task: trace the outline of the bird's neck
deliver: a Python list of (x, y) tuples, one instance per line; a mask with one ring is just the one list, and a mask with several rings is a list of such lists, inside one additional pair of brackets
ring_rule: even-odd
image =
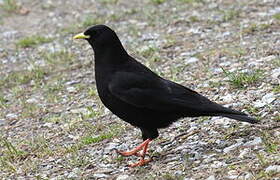
[(125, 63), (127, 60), (129, 55), (128, 54), (125, 50), (121, 44), (112, 44), (114, 45), (110, 45), (110, 47), (106, 46), (101, 47), (103, 48), (98, 47), (98, 48), (93, 47), (94, 51), (95, 61), (96, 64), (107, 64), (107, 65), (111, 64), (111, 65), (115, 64), (119, 65), (117, 64)]

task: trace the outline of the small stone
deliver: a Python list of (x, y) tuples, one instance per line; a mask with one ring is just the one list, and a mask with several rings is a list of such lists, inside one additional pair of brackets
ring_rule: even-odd
[(262, 139), (260, 137), (256, 137), (254, 140), (246, 142), (244, 145), (245, 146), (252, 146), (257, 145), (261, 143), (262, 143)]
[(243, 144), (242, 142), (238, 142), (238, 143), (232, 145), (228, 147), (223, 150), (224, 153), (227, 153), (235, 149)]
[(77, 80), (73, 81), (69, 81), (64, 84), (66, 85), (72, 85), (80, 83), (80, 81), (75, 81)]
[(130, 176), (128, 175), (120, 175), (115, 179), (118, 180), (129, 180), (130, 178)]
[(107, 178), (109, 176), (105, 174), (96, 173), (98, 174), (96, 174), (92, 175), (96, 178)]
[(53, 123), (46, 123), (42, 126), (44, 127), (48, 127), (49, 128), (53, 127)]
[(9, 114), (7, 114), (6, 117), (8, 119), (15, 119), (19, 116), (18, 115), (11, 113)]
[(263, 95), (262, 102), (263, 102), (267, 104), (270, 104), (271, 103), (276, 99), (274, 93), (270, 93), (266, 94), (264, 97)]
[(227, 95), (222, 97), (222, 100), (226, 103), (231, 103), (233, 100), (233, 98), (231, 94), (227, 94)]
[(88, 113), (88, 110), (85, 108), (79, 108), (77, 109), (71, 109), (70, 112), (74, 114), (81, 114), (79, 113), (84, 114)]
[(205, 180), (216, 180), (215, 176), (214, 175), (212, 175), (210, 176)]
[(68, 87), (66, 88), (68, 92), (73, 93), (77, 92), (76, 91), (76, 88), (71, 86), (72, 87)]
[(78, 178), (80, 173), (80, 172), (79, 168), (75, 168), (69, 173), (68, 178)]
[(27, 99), (26, 102), (29, 103), (38, 103), (38, 100), (34, 98), (29, 98), (31, 99)]
[(265, 105), (265, 103), (259, 100), (258, 100), (254, 103), (254, 107), (258, 108), (266, 106)]
[(279, 81), (280, 77), (280, 68), (278, 68), (273, 70), (272, 69), (271, 76), (272, 78)]
[(280, 165), (272, 165), (270, 166), (265, 169), (265, 172), (280, 172)]
[(247, 153), (248, 155), (249, 149), (244, 149), (242, 150), (241, 151), (241, 152), (238, 157), (241, 158), (243, 158)]
[(0, 126), (5, 124), (5, 120), (4, 119), (0, 119)]
[(229, 176), (226, 177), (229, 179), (237, 179), (239, 175), (239, 173), (235, 170), (231, 170), (229, 171), (228, 172)]
[(195, 57), (191, 57), (191, 58), (185, 60), (185, 61), (187, 64), (191, 64), (199, 61), (199, 59)]
[(252, 173), (248, 172), (244, 177), (245, 180), (249, 180), (254, 178), (253, 177)]
[(111, 153), (113, 149), (115, 149), (118, 145), (118, 143), (109, 143), (108, 142), (107, 147), (104, 148), (104, 153), (107, 154)]

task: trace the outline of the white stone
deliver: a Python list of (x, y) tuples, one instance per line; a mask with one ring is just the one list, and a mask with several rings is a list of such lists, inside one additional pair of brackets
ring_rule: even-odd
[(71, 86), (72, 87), (67, 87), (66, 90), (71, 93), (72, 93), (76, 92), (76, 88)]
[(120, 175), (115, 179), (118, 180), (129, 180), (130, 178), (130, 176), (128, 175)]
[(212, 175), (210, 176), (205, 180), (216, 180), (215, 176), (214, 175)]
[(263, 95), (262, 102), (263, 102), (267, 104), (270, 104), (271, 103), (276, 99), (274, 93), (270, 93), (266, 94), (264, 97)]
[(199, 61), (199, 59), (195, 57), (191, 57), (187, 59), (184, 61), (188, 64), (191, 64)]
[(280, 79), (279, 75), (280, 77), (280, 68), (278, 68), (273, 70), (272, 69), (271, 76), (273, 79), (276, 79), (280, 81), (279, 79)]
[(29, 103), (37, 103), (38, 101), (38, 100), (34, 98), (29, 98), (31, 99), (27, 99), (26, 102)]
[(246, 142), (244, 145), (245, 146), (252, 146), (257, 145), (261, 143), (262, 143), (262, 139), (260, 137), (256, 137), (254, 140)]
[(8, 119), (15, 119), (19, 116), (18, 115), (11, 113), (9, 114), (7, 114), (6, 117)]
[(273, 172), (271, 171), (276, 172), (280, 172), (280, 165), (272, 165), (268, 167), (265, 169), (265, 172)]
[(242, 142), (239, 142), (237, 143), (225, 148), (223, 151), (225, 153), (227, 153), (235, 149), (243, 144)]

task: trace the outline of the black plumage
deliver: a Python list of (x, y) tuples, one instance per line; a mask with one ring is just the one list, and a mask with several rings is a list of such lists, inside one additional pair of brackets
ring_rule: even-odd
[[(98, 93), (103, 104), (116, 115), (123, 120), (141, 129), (143, 140), (152, 140), (159, 136), (158, 129), (166, 127), (176, 120), (185, 117), (212, 116), (222, 116), (250, 123), (257, 123), (256, 119), (250, 117), (244, 113), (239, 111), (224, 107), (214, 102), (194, 91), (174, 82), (165, 79), (159, 76), (129, 55), (125, 50), (115, 32), (105, 25), (97, 25), (87, 29), (85, 32), (74, 37), (76, 39), (86, 39), (92, 47), (94, 51), (95, 61), (95, 76)], [(141, 156), (145, 156), (145, 151)]]

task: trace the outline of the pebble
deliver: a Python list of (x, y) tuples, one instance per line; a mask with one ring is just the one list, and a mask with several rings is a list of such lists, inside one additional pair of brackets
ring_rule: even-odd
[(199, 59), (195, 57), (191, 57), (187, 59), (184, 61), (188, 64), (191, 64), (199, 61)]
[(114, 148), (118, 147), (118, 143), (108, 143), (106, 147), (104, 149), (104, 153), (107, 154), (111, 153), (113, 149), (116, 149)]
[(271, 104), (276, 98), (274, 94), (275, 93), (269, 93), (265, 95), (264, 95), (261, 100), (259, 100), (254, 103), (254, 107), (258, 108), (263, 107), (266, 105)]
[(5, 120), (4, 119), (0, 119), (0, 126), (5, 124)]
[(70, 112), (74, 114), (80, 114), (80, 113), (84, 114), (88, 113), (88, 110), (85, 108), (80, 108), (76, 109), (71, 109)]
[(130, 178), (130, 176), (128, 175), (120, 175), (115, 179), (118, 180), (129, 180)]
[(75, 93), (76, 92), (76, 88), (71, 86), (72, 87), (67, 87), (66, 90), (70, 93)]
[(7, 114), (6, 117), (8, 119), (15, 119), (19, 116), (18, 115), (11, 113), (9, 114)]
[(227, 94), (227, 95), (222, 97), (223, 102), (227, 103), (231, 103), (233, 100), (233, 96), (231, 94)]
[(68, 178), (78, 178), (80, 173), (80, 169), (79, 168), (75, 168), (72, 170), (73, 171), (69, 173)]
[(259, 137), (255, 137), (255, 139), (251, 141), (246, 142), (244, 145), (245, 146), (254, 146), (259, 144), (262, 143), (262, 139)]
[(279, 81), (280, 77), (280, 68), (278, 68), (273, 70), (272, 69), (271, 76), (272, 78)]
[(215, 176), (214, 175), (212, 175), (210, 176), (205, 180), (216, 180)]
[(270, 166), (265, 169), (265, 172), (280, 172), (280, 165), (272, 165)]
[(107, 178), (109, 176), (105, 174), (94, 174), (93, 176), (96, 178)]
[(227, 153), (235, 149), (243, 144), (242, 142), (239, 142), (237, 143), (225, 148), (223, 151), (225, 153)]
[(244, 177), (245, 180), (249, 180), (254, 178), (253, 177), (252, 173), (249, 172), (247, 173), (246, 174)]
[(35, 98), (29, 98), (31, 99), (27, 99), (26, 102), (29, 103), (38, 103), (38, 100)]

